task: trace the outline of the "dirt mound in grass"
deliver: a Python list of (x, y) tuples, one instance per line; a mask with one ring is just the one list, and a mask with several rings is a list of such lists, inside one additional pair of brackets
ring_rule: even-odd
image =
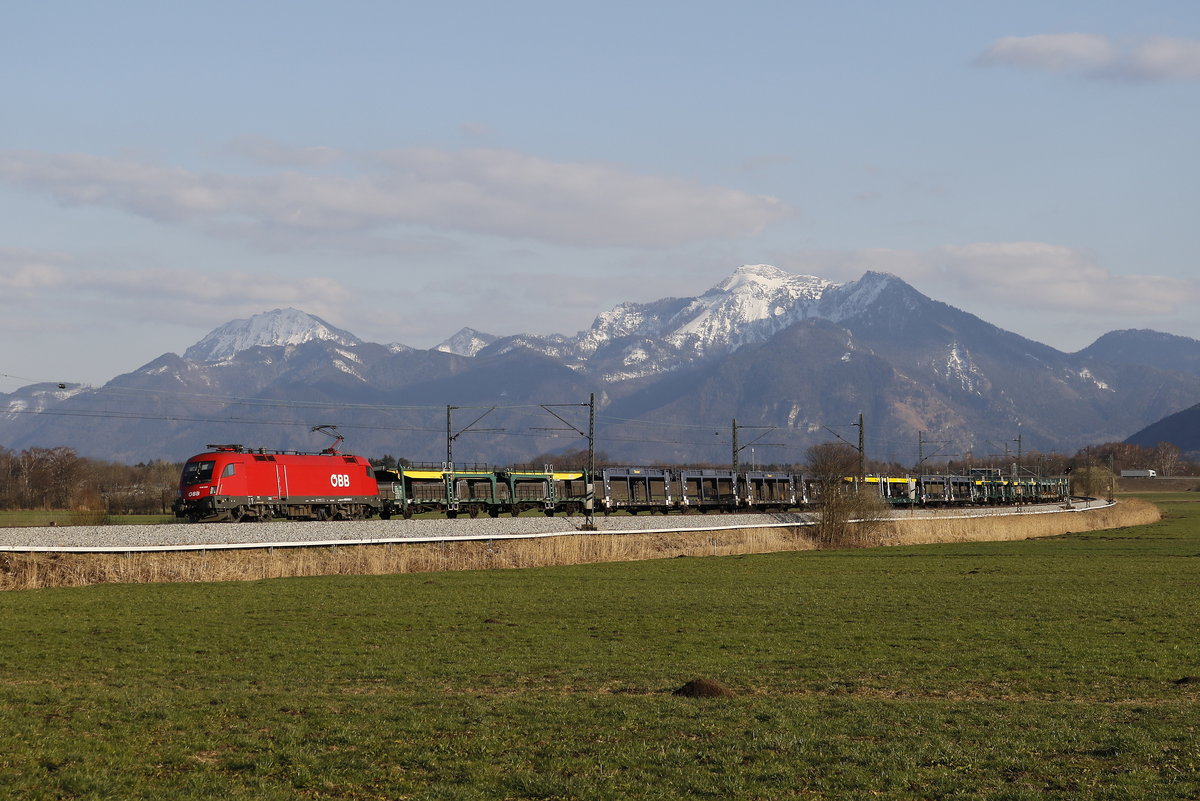
[(704, 698), (733, 697), (734, 693), (722, 684), (714, 680), (702, 678), (698, 678), (690, 681), (673, 691), (672, 695), (694, 698)]

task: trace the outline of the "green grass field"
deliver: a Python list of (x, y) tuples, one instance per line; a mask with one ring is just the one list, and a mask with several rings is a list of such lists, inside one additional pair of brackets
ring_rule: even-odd
[[(1200, 788), (1200, 495), (1152, 496), (1169, 514), (1153, 526), (1029, 541), (652, 561), (529, 570), (300, 579), (201, 585), (114, 585), (0, 594), (0, 798), (507, 799), (1041, 798), (1194, 799)], [(670, 692), (695, 676), (718, 680), (737, 693), (734, 698), (685, 699)]]

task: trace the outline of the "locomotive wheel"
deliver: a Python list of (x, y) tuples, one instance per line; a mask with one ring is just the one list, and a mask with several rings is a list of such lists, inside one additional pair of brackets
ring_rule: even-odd
[(230, 522), (235, 523), (241, 522), (245, 519), (246, 515), (245, 507), (241, 506), (233, 508), (230, 512)]

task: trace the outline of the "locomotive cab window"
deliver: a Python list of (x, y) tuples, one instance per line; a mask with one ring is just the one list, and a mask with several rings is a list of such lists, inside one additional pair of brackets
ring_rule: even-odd
[(211, 481), (215, 465), (215, 461), (198, 461), (187, 463), (182, 474), (181, 484), (186, 485), (199, 484)]
[(229, 463), (224, 469), (221, 475), (225, 478), (234, 476), (236, 471), (236, 463)]

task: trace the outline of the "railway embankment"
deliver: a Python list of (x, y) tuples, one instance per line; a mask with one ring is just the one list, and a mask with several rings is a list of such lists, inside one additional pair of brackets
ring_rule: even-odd
[[(98, 526), (0, 529), (0, 590), (115, 583), (226, 581), (341, 574), (365, 575), (458, 570), (518, 568), (691, 556), (731, 555), (814, 549), (813, 516), (796, 512), (747, 515), (627, 516), (595, 517), (597, 531), (579, 531), (583, 518), (538, 518), (328, 522), (277, 522), (261, 524), (187, 524), (156, 526)], [(1064, 506), (923, 513), (898, 512), (870, 525), (870, 536), (855, 543), (881, 546), (1025, 539), (1151, 523), (1160, 517), (1155, 505), (1128, 498), (1114, 505), (1095, 502)]]
[(1146, 501), (1128, 498), (1115, 503), (1095, 502), (1073, 504), (1069, 510), (1056, 506), (1053, 513), (1043, 509), (1022, 510), (1022, 514), (972, 513), (959, 510), (947, 511), (943, 514), (924, 517), (897, 515), (889, 519), (879, 530), (878, 544), (884, 546), (927, 544), (947, 542), (994, 541), (1020, 540), (1118, 528), (1155, 522), (1162, 517), (1157, 507)]

